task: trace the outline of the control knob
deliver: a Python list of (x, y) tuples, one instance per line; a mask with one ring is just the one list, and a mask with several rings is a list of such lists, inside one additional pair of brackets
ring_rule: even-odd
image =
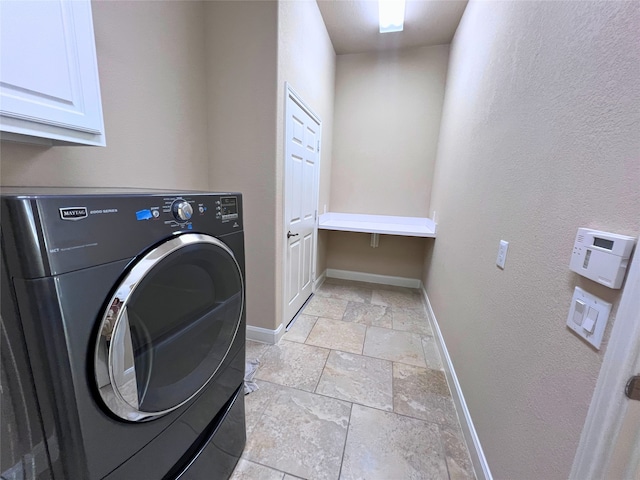
[(175, 218), (179, 221), (185, 221), (189, 220), (192, 216), (193, 210), (191, 206), (187, 201), (181, 200), (177, 200), (172, 207), (173, 214)]

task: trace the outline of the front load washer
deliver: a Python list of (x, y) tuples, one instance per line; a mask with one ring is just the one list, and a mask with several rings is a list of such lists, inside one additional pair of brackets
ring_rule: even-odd
[(106, 479), (207, 479), (228, 478), (242, 453), (246, 439), (243, 388), (245, 357), (245, 306), (242, 195), (233, 193), (132, 191), (87, 189), (6, 189), (2, 190), (1, 215), (2, 267), (2, 350), (13, 359), (3, 371), (3, 420), (13, 425), (3, 430), (3, 442), (9, 442), (10, 450), (2, 456), (1, 478)]

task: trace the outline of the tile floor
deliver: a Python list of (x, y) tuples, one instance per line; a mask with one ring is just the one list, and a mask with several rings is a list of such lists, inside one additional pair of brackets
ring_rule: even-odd
[(438, 352), (419, 291), (406, 288), (327, 279), (293, 325), (276, 346), (247, 341), (247, 359), (260, 359), (260, 366), (255, 377), (259, 390), (246, 396), (247, 446), (231, 479), (271, 480), (312, 479), (373, 479), (390, 480), (413, 479), (475, 479), (473, 470)]

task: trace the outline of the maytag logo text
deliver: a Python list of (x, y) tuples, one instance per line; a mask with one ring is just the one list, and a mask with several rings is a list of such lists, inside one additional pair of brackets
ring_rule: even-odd
[(88, 215), (86, 207), (65, 207), (63, 208), (59, 208), (60, 216), (62, 220), (80, 220), (86, 218)]

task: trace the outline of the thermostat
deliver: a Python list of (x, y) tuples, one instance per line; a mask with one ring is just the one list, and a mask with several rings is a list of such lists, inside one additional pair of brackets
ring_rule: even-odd
[(577, 234), (570, 262), (570, 269), (579, 274), (613, 289), (619, 289), (623, 282), (629, 259), (635, 243), (635, 238), (584, 228), (579, 228)]

